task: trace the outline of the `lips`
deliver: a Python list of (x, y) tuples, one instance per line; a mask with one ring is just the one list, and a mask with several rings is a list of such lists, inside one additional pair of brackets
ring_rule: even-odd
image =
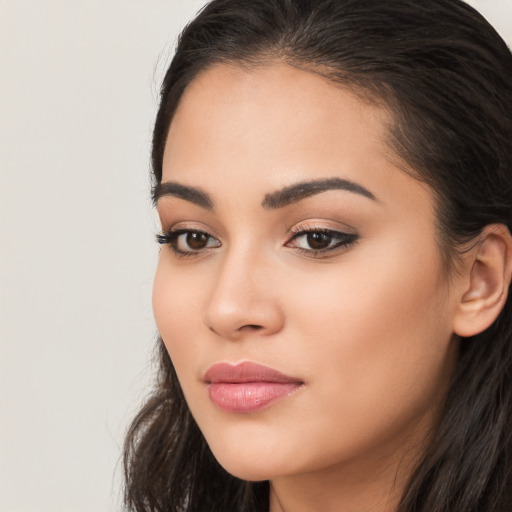
[(249, 413), (258, 411), (265, 408), (274, 403), (287, 397), (303, 386), (304, 382), (294, 377), (288, 376), (271, 368), (251, 362), (245, 362), (235, 365), (220, 363), (213, 366), (205, 373), (203, 380), (208, 386), (210, 399), (216, 406), (225, 411), (235, 413)]

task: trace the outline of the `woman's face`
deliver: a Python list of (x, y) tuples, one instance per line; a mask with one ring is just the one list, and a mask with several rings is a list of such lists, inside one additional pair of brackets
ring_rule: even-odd
[(186, 90), (171, 125), (165, 149), (158, 210), (167, 244), (162, 247), (154, 285), (153, 303), (156, 323), (171, 357), (191, 411), (218, 461), (230, 472), (241, 478), (259, 480), (307, 473), (331, 467), (347, 467), (363, 460), (375, 467), (420, 449), (450, 378), (457, 345), (451, 324), (457, 300), (443, 270), (436, 236), (433, 197), (428, 188), (398, 168), (386, 142), (388, 114), (314, 74), (276, 63), (247, 70), (220, 64), (201, 74)]

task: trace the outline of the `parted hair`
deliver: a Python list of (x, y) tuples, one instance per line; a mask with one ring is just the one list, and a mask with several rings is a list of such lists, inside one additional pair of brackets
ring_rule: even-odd
[[(170, 124), (184, 90), (199, 73), (218, 63), (252, 67), (275, 59), (318, 74), (391, 112), (388, 144), (415, 177), (429, 185), (435, 197), (440, 252), (448, 271), (453, 271), (461, 244), (476, 238), (487, 224), (501, 223), (512, 229), (512, 54), (503, 40), (478, 12), (460, 0), (214, 0), (205, 6), (181, 33), (172, 61), (163, 81), (152, 146), (152, 173), (154, 185), (161, 183), (163, 152)], [(398, 512), (512, 512), (512, 300), (511, 296), (493, 325), (478, 335), (462, 339), (459, 356), (441, 416), (430, 445), (410, 477), (399, 506)], [(125, 507), (134, 512), (268, 512), (268, 482), (246, 482), (231, 476), (217, 463), (189, 411), (170, 358), (159, 337), (156, 354), (159, 370), (153, 391), (129, 428), (124, 445)]]

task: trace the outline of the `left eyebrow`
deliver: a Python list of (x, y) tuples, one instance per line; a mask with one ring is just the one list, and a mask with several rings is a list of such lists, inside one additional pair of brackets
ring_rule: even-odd
[(330, 190), (342, 190), (358, 194), (375, 201), (377, 200), (373, 193), (358, 183), (349, 180), (338, 178), (328, 178), (319, 180), (301, 182), (271, 193), (266, 194), (261, 204), (265, 209), (275, 209), (283, 207), (299, 201), (308, 197)]

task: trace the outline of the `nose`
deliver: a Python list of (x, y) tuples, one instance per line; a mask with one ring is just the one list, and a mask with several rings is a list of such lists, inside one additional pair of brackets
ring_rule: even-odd
[(249, 255), (242, 253), (237, 255), (233, 254), (226, 258), (222, 263), (216, 278), (205, 308), (203, 322), (208, 329), (223, 338), (236, 340), (252, 333), (261, 336), (267, 336), (279, 332), (284, 324), (284, 315), (279, 303), (270, 265), (261, 259), (258, 261)]

